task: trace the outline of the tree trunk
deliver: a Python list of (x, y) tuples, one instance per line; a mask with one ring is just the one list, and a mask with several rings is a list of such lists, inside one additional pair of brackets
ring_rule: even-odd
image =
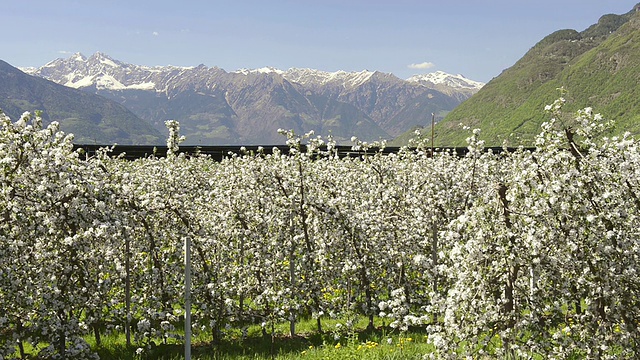
[(58, 331), (58, 340), (55, 346), (56, 346), (56, 350), (61, 357), (62, 360), (66, 360), (66, 337), (64, 328), (66, 317), (64, 313), (61, 309), (58, 313), (58, 317), (62, 324), (63, 324), (62, 328)]
[(93, 324), (93, 330), (96, 343), (97, 347), (101, 345), (101, 341), (100, 326), (99, 322), (97, 322)]
[(18, 335), (20, 338), (18, 342), (18, 346), (21, 360), (26, 358), (26, 356), (22, 339), (23, 335), (22, 333), (23, 329), (22, 321), (18, 318), (16, 326), (16, 331)]

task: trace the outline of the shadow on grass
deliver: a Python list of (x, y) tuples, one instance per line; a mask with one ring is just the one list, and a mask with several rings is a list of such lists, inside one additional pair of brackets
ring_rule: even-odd
[[(236, 339), (224, 340), (215, 344), (195, 343), (192, 347), (192, 357), (200, 359), (233, 359), (246, 357), (270, 359), (280, 354), (295, 354), (307, 349), (310, 345), (317, 346), (322, 344), (323, 340), (321, 334), (313, 334), (308, 337), (304, 336), (289, 337), (281, 336), (274, 338), (273, 343), (271, 337), (249, 337), (245, 339)], [(140, 355), (136, 354), (137, 346), (127, 348), (124, 344), (103, 345), (95, 349), (101, 359), (175, 359), (184, 358), (184, 344), (165, 344), (153, 345)]]
[[(379, 328), (371, 330), (359, 330), (350, 337), (344, 335), (337, 341), (333, 333), (317, 333), (303, 334), (293, 337), (282, 335), (275, 336), (272, 340), (271, 336), (250, 336), (244, 339), (239, 338), (233, 339), (225, 339), (217, 343), (195, 343), (192, 347), (192, 358), (197, 359), (271, 359), (280, 356), (291, 358), (296, 358), (298, 354), (312, 346), (318, 348), (325, 344), (333, 345), (339, 341), (344, 342), (348, 339), (359, 342), (374, 341), (380, 341), (390, 335), (389, 329)], [(103, 345), (95, 349), (101, 359), (147, 359), (151, 360), (162, 359), (179, 359), (184, 358), (184, 344), (167, 344), (153, 345), (141, 354), (137, 355), (135, 346), (128, 348), (123, 344)]]

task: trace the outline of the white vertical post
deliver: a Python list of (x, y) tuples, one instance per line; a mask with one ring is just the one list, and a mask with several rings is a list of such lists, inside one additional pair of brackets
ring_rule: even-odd
[(191, 240), (188, 235), (185, 239), (185, 259), (184, 257), (185, 265), (185, 326), (185, 360), (191, 360), (191, 337), (192, 333), (191, 324), (191, 255)]
[(126, 234), (125, 243), (125, 269), (126, 273), (125, 284), (125, 301), (126, 315), (125, 328), (126, 342), (127, 348), (131, 346), (131, 294), (130, 266), (130, 241), (129, 234)]

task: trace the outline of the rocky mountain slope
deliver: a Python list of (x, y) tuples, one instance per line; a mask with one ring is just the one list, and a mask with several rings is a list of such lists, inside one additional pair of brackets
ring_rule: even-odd
[(165, 137), (149, 124), (118, 103), (99, 96), (63, 86), (41, 78), (28, 75), (4, 61), (0, 61), (0, 107), (11, 119), (16, 120), (26, 111), (42, 111), (43, 120), (46, 124), (52, 121), (59, 121), (62, 131), (74, 133), (76, 143), (91, 144), (163, 144)]
[(65, 59), (57, 59), (37, 69), (22, 69), (26, 72), (68, 86), (115, 100), (151, 123), (159, 130), (164, 129), (164, 120), (175, 119), (181, 123), (181, 133), (187, 136), (187, 144), (205, 145), (224, 144), (277, 144), (285, 142), (276, 129), (294, 129), (298, 134), (314, 130), (317, 134), (332, 135), (339, 141), (345, 142), (353, 136), (366, 140), (389, 139), (416, 125), (429, 121), (432, 112), (443, 116), (484, 85), (458, 76), (443, 74), (430, 78), (415, 78), (403, 80), (389, 74), (372, 71), (352, 72), (326, 72), (309, 69), (292, 69), (285, 71), (272, 68), (266, 68), (229, 72), (216, 67), (210, 68), (203, 65), (195, 67), (148, 67), (124, 63), (98, 52), (87, 58), (79, 53)]
[(640, 3), (626, 14), (618, 15), (610, 14), (602, 16), (597, 23), (581, 32), (574, 30), (561, 30), (547, 36), (529, 50), (518, 62), (488, 83), (481, 90), (450, 113), (436, 128), (436, 145), (442, 146), (463, 145), (468, 133), (460, 130), (460, 123), (482, 130), (482, 136), (490, 146), (500, 146), (505, 140), (511, 145), (530, 145), (542, 122), (549, 118), (544, 112), (545, 105), (550, 104), (560, 96), (558, 88), (563, 87), (568, 92), (565, 96), (567, 103), (564, 109), (568, 114), (585, 107), (591, 107), (608, 119), (616, 121), (617, 125), (612, 133), (617, 134), (627, 131), (640, 134), (640, 31)]

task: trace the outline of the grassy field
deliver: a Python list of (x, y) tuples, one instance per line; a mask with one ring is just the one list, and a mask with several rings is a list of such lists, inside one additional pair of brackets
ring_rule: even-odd
[[(366, 320), (362, 319), (354, 324), (352, 331), (344, 331), (336, 320), (323, 320), (323, 327), (327, 330), (322, 333), (315, 332), (315, 320), (311, 319), (297, 323), (297, 336), (293, 337), (289, 336), (289, 323), (278, 324), (273, 335), (263, 336), (260, 326), (252, 326), (248, 328), (245, 337), (238, 329), (232, 329), (226, 333), (223, 340), (217, 343), (212, 343), (210, 334), (199, 334), (193, 338), (192, 359), (227, 359), (231, 360), (250, 359), (308, 359), (312, 360), (331, 359), (422, 359), (424, 355), (433, 351), (433, 346), (427, 343), (426, 332), (419, 330), (412, 330), (402, 333), (383, 325), (381, 320), (376, 320), (376, 330), (366, 330)], [(163, 341), (157, 338), (148, 347), (133, 343), (131, 347), (127, 347), (124, 334), (118, 333), (102, 337), (101, 345), (97, 346), (93, 337), (86, 338), (101, 359), (184, 359), (184, 345), (174, 340)]]

